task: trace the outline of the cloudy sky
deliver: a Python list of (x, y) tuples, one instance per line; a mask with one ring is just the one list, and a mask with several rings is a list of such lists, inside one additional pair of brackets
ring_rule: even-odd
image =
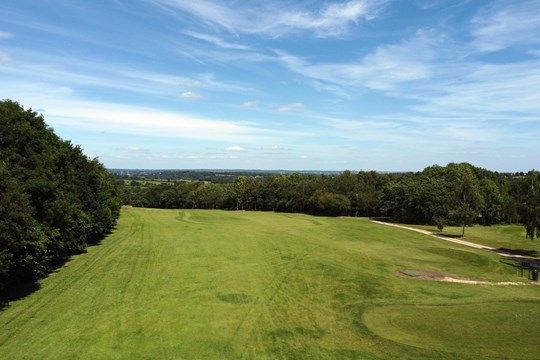
[(426, 0), (274, 0), (270, 1), (181, 0), (1, 0), (0, 5), (0, 99), (9, 98), (40, 113), (60, 136), (82, 146), (87, 156), (96, 157), (109, 168), (186, 168), (324, 170), (370, 170), (387, 171), (420, 170), (429, 165), (463, 162), (498, 171), (526, 171), (540, 166), (540, 1)]

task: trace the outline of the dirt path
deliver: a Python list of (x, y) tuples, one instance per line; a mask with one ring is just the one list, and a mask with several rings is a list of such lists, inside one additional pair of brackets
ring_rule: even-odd
[(438, 238), (443, 240), (448, 241), (470, 247), (491, 251), (499, 254), (502, 256), (514, 258), (523, 258), (523, 256), (513, 254), (491, 247), (470, 242), (453, 238), (439, 234), (429, 231), (401, 225), (384, 222), (373, 220), (371, 220), (372, 222), (383, 225), (396, 227), (413, 231)]

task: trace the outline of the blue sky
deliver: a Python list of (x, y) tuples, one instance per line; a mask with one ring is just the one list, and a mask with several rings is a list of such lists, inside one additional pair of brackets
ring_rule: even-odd
[(368, 170), (389, 171), (420, 170), (429, 165), (463, 162), (498, 171), (527, 171), (540, 165), (540, 1), (425, 0), (273, 1), (161, 0), (3, 0), (0, 5), (0, 98), (12, 99), (43, 114), (59, 136), (82, 146), (86, 154), (113, 168), (186, 168), (324, 170)]

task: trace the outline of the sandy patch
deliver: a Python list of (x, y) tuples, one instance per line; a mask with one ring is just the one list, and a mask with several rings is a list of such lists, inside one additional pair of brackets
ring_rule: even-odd
[(484, 281), (462, 278), (457, 275), (443, 274), (432, 272), (427, 272), (416, 270), (404, 270), (402, 271), (397, 271), (395, 275), (405, 278), (413, 279), (418, 280), (447, 282), (467, 284), (478, 285), (490, 285), (513, 286), (517, 286), (526, 285), (526, 283), (520, 282), (494, 282)]

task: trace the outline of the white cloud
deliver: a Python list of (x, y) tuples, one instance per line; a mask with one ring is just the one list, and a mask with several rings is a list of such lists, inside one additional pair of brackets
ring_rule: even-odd
[[(515, 118), (524, 121), (528, 118), (535, 119), (540, 112), (540, 60), (534, 60), (511, 64), (489, 64), (477, 65), (470, 69), (464, 69), (463, 73), (454, 74), (460, 78), (459, 82), (447, 84), (441, 83), (432, 85), (431, 92), (422, 92), (421, 97), (423, 104), (415, 106), (415, 110), (434, 115), (443, 116), (454, 116), (458, 118), (469, 119), (475, 118), (480, 119), (505, 119)], [(438, 95), (434, 95), (434, 91), (438, 84)]]
[(13, 35), (11, 33), (3, 31), (0, 31), (0, 39), (8, 39), (13, 37)]
[[(0, 74), (13, 79), (21, 83), (28, 82), (39, 82), (55, 84), (68, 84), (72, 87), (83, 86), (93, 86), (101, 88), (117, 89), (134, 93), (154, 95), (176, 96), (179, 87), (192, 88), (204, 88), (206, 92), (222, 92), (239, 94), (252, 93), (256, 90), (237, 82), (222, 81), (212, 73), (189, 74), (192, 76), (185, 76), (168, 73), (141, 71), (134, 68), (125, 68), (112, 64), (108, 64), (71, 57), (66, 57), (49, 54), (38, 53), (31, 50), (18, 50), (14, 55), (0, 51), (0, 63), (7, 63), (16, 58), (25, 59), (25, 62), (19, 61), (16, 66), (0, 68)], [(36, 59), (36, 62), (28, 62), (28, 59)], [(189, 94), (184, 95), (189, 98)]]
[(90, 131), (113, 134), (135, 135), (149, 137), (162, 137), (174, 139), (183, 139), (240, 143), (274, 143), (279, 139), (294, 138), (302, 135), (292, 132), (280, 131), (232, 120), (206, 118), (201, 116), (184, 113), (155, 109), (147, 107), (127, 105), (78, 99), (70, 89), (61, 87), (53, 87), (39, 83), (25, 84), (9, 81), (4, 83), (5, 87), (0, 87), (0, 98), (10, 98), (15, 99), (26, 107), (31, 107), (35, 109), (43, 108), (47, 109), (46, 120), (53, 128), (58, 127), (75, 129), (79, 132)]
[(115, 70), (114, 73), (122, 76), (134, 79), (142, 80), (147, 82), (156, 83), (162, 85), (166, 85), (177, 86), (186, 82), (190, 80), (189, 78), (168, 74), (158, 73), (154, 73), (131, 70)]
[(180, 98), (190, 100), (196, 100), (203, 99), (204, 97), (202, 94), (189, 91), (185, 92), (180, 95)]
[[(411, 101), (410, 110), (416, 112), (415, 116), (405, 115), (406, 118), (422, 124), (435, 121), (442, 122), (454, 127), (456, 122), (497, 120), (506, 122), (513, 121), (537, 121), (537, 115), (540, 111), (540, 59), (517, 61), (510, 63), (491, 63), (467, 60), (472, 48), (465, 46), (458, 46), (445, 36), (432, 30), (417, 31), (415, 36), (398, 44), (380, 46), (354, 64), (327, 63), (315, 64), (301, 58), (282, 52), (277, 52), (281, 62), (292, 71), (315, 80), (315, 89), (323, 89), (325, 85), (340, 88), (350, 93), (353, 89), (364, 88), (379, 91), (385, 95)], [(336, 94), (336, 90), (325, 89)]]
[[(213, 0), (184, 1), (172, 0), (152, 0), (155, 4), (182, 11), (197, 17), (207, 24), (222, 27), (233, 33), (259, 34), (272, 37), (276, 37), (301, 30), (314, 32), (317, 37), (333, 37), (345, 35), (351, 26), (356, 25), (362, 20), (371, 20), (375, 18), (380, 10), (385, 6), (387, 1), (363, 0), (354, 0), (324, 5), (317, 9), (308, 9), (297, 4), (285, 1), (273, 2), (259, 2), (257, 7), (244, 7), (233, 3), (226, 5), (219, 1)], [(212, 38), (207, 40), (213, 42)]]
[(215, 75), (212, 73), (203, 73), (197, 75), (197, 80), (202, 84), (201, 87), (204, 87), (214, 91), (221, 91), (225, 92), (241, 94), (254, 91), (252, 88), (239, 84), (232, 83), (215, 80)]
[(317, 36), (325, 37), (334, 36), (339, 36), (347, 33), (348, 27), (352, 24), (357, 24), (361, 19), (368, 20), (372, 20), (375, 16), (376, 12), (374, 8), (375, 3), (371, 1), (352, 0), (344, 3), (332, 3), (323, 8), (319, 13), (298, 11), (294, 12), (286, 12), (282, 17), (283, 24), (288, 24), (293, 28), (311, 30), (315, 32)]
[(302, 103), (293, 103), (295, 104), (286, 105), (279, 107), (278, 110), (280, 112), (286, 112), (295, 110), (300, 109), (304, 107), (304, 104)]
[[(391, 90), (401, 83), (426, 79), (431, 75), (432, 68), (430, 64), (433, 59), (440, 55), (436, 50), (445, 38), (430, 30), (421, 30), (416, 33), (414, 37), (399, 44), (386, 45), (380, 46), (373, 52), (365, 56), (357, 62), (345, 63), (334, 63), (312, 64), (303, 59), (281, 51), (276, 51), (280, 61), (291, 70), (300, 74), (318, 81), (317, 87), (321, 87), (320, 82), (333, 84), (349, 88), (365, 87), (376, 90)], [(333, 88), (331, 92), (340, 93), (339, 89)]]
[(7, 63), (12, 61), (13, 59), (9, 54), (0, 52), (0, 63)]
[(495, 2), (473, 19), (472, 24), (473, 28), (471, 33), (474, 37), (472, 44), (477, 50), (487, 52), (496, 51), (516, 45), (531, 45), (540, 44), (540, 38), (538, 35), (540, 32), (540, 1), (526, 1), (522, 2), (505, 2), (499, 3)]
[[(114, 71), (115, 74), (119, 74), (133, 79), (142, 80), (146, 82), (154, 83), (162, 85), (179, 86), (183, 86), (189, 88), (203, 88), (212, 91), (218, 91), (232, 93), (244, 93), (254, 91), (251, 88), (240, 84), (220, 81), (215, 79), (215, 75), (212, 73), (202, 73), (187, 77), (168, 74), (154, 73), (148, 73), (144, 72), (119, 70), (118, 72)], [(172, 91), (172, 88), (167, 89)], [(123, 79), (117, 79), (120, 81)]]
[(248, 151), (244, 148), (239, 146), (228, 146), (230, 147), (226, 147), (224, 150), (228, 152), (244, 152)]
[(189, 31), (185, 32), (185, 34), (193, 38), (205, 41), (210, 43), (218, 47), (226, 49), (243, 50), (248, 50), (250, 47), (239, 44), (228, 42), (216, 36), (205, 34)]
[(244, 108), (252, 108), (256, 106), (257, 105), (257, 101), (247, 101), (243, 103), (242, 103), (241, 107)]

